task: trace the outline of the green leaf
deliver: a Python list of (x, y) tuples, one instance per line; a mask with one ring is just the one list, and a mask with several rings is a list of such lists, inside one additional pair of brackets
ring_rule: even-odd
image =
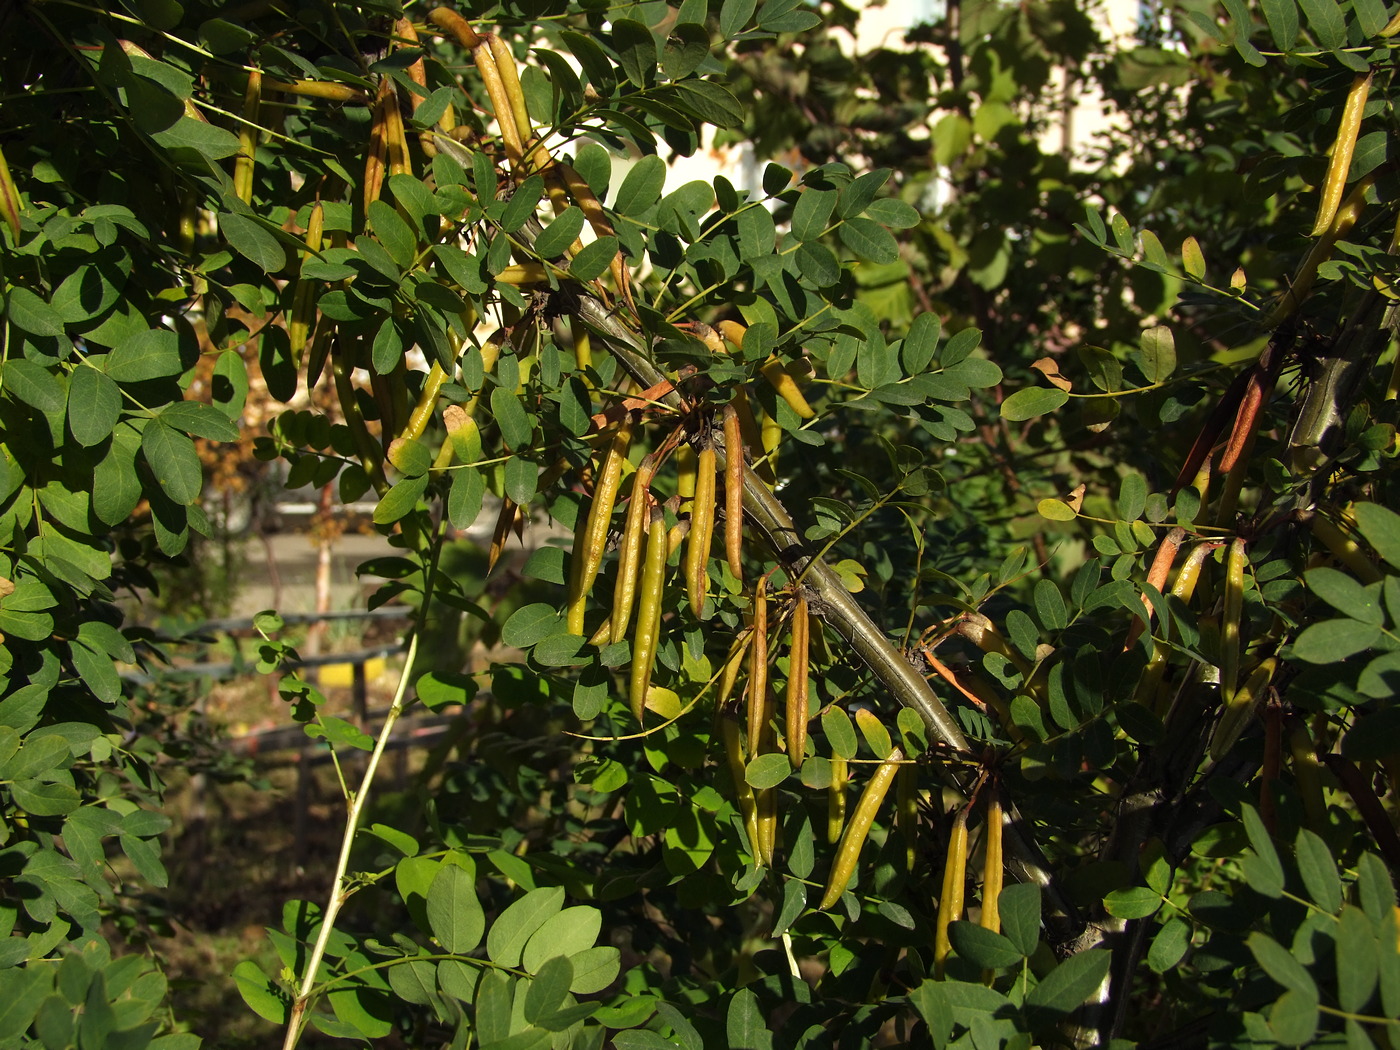
[(752, 990), (745, 988), (735, 993), (729, 1004), (726, 1016), (726, 1044), (729, 1050), (772, 1050), (772, 1034), (767, 1030), (757, 997)]
[(157, 420), (150, 420), (142, 432), (141, 447), (147, 462), (161, 487), (171, 500), (182, 506), (192, 504), (198, 497), (202, 483), (202, 468), (193, 441), (187, 436)]
[(541, 233), (535, 241), (534, 249), (542, 258), (551, 259), (564, 255), (582, 230), (585, 218), (581, 208), (569, 207), (557, 216)]
[(739, 127), (743, 122), (746, 110), (731, 91), (718, 82), (701, 79), (687, 79), (676, 83), (676, 101), (687, 112), (718, 127)]
[(122, 400), (118, 386), (108, 375), (92, 367), (79, 366), (71, 373), (68, 391), (68, 424), (75, 440), (86, 447), (97, 445), (111, 435), (120, 417)]
[(833, 705), (822, 713), (821, 720), (823, 732), (835, 756), (849, 760), (856, 757), (858, 750), (858, 741), (849, 717), (840, 705)]
[(551, 1017), (565, 1005), (574, 976), (573, 967), (566, 955), (556, 955), (542, 964), (526, 992), (523, 1013), (525, 1020), (532, 1024), (546, 1024)]
[(639, 216), (654, 206), (659, 200), (665, 182), (666, 168), (665, 162), (656, 154), (639, 159), (628, 172), (617, 192), (614, 208), (620, 215)]
[(480, 470), (472, 467), (458, 467), (452, 471), (452, 482), (449, 492), (447, 508), (449, 521), (457, 530), (465, 530), (473, 524), (480, 513), (486, 487), (486, 479)]
[(895, 229), (907, 229), (917, 226), (921, 220), (919, 213), (913, 206), (897, 198), (888, 197), (874, 200), (865, 210), (864, 215), (883, 226)]
[(594, 947), (601, 929), (603, 915), (598, 909), (588, 906), (576, 906), (567, 908), (546, 920), (530, 937), (526, 943), (521, 956), (521, 966), (529, 973), (540, 973), (547, 962), (558, 957), (571, 957)]
[(1130, 919), (1139, 919), (1155, 914), (1163, 902), (1160, 894), (1146, 887), (1129, 887), (1111, 892), (1104, 899), (1105, 906), (1109, 913), (1117, 918)]
[(1063, 961), (1034, 987), (1025, 998), (1027, 1011), (1044, 1011), (1060, 1014), (1071, 1013), (1087, 1000), (1102, 984), (1108, 973), (1111, 957), (1109, 951), (1091, 950), (1071, 956)]
[(800, 195), (794, 207), (790, 224), (793, 237), (800, 241), (816, 240), (824, 233), (830, 221), (839, 196), (837, 190), (823, 190), (807, 188)]
[(246, 216), (229, 213), (219, 213), (218, 220), (220, 229), (231, 247), (246, 258), (265, 274), (272, 274), (281, 270), (286, 264), (286, 253), (281, 243), (273, 233), (256, 220)]
[(436, 977), (436, 966), (430, 960), (414, 959), (405, 962), (401, 962), (391, 967), (388, 973), (388, 978), (391, 988), (398, 997), (409, 1003), (417, 1005), (430, 1005), (436, 997), (437, 982)]
[(1304, 577), (1310, 590), (1323, 600), (1345, 615), (1369, 625), (1381, 625), (1384, 620), (1384, 612), (1380, 604), (1379, 584), (1373, 588), (1365, 587), (1349, 575), (1329, 567), (1320, 567), (1306, 571)]
[(948, 931), (950, 941), (957, 954), (986, 969), (1002, 969), (1020, 963), (1023, 956), (1007, 937), (974, 923), (958, 920), (950, 923)]
[(761, 789), (771, 788), (783, 782), (792, 771), (791, 762), (785, 754), (775, 752), (754, 757), (747, 765), (745, 772), (745, 780), (753, 787)]
[(1286, 52), (1292, 49), (1297, 39), (1299, 24), (1297, 0), (1261, 0), (1261, 6), (1277, 50)]
[(16, 285), (10, 289), (6, 306), (6, 317), (13, 325), (21, 330), (40, 337), (62, 337), (65, 333), (63, 318), (47, 301), (26, 287)]
[(0, 375), (4, 390), (12, 394), (24, 403), (44, 413), (55, 412), (65, 407), (66, 394), (63, 385), (55, 375), (38, 363), (24, 358), (15, 357), (6, 362)]
[(619, 250), (618, 238), (611, 236), (603, 236), (585, 245), (569, 264), (569, 271), (572, 276), (581, 281), (589, 281), (597, 279), (607, 272)]
[(998, 908), (1002, 923), (1002, 932), (1022, 956), (1029, 957), (1034, 953), (1039, 942), (1041, 911), (1040, 887), (1032, 883), (1021, 883), (1004, 887), (998, 899)]
[(286, 1025), (290, 1011), (290, 1002), (271, 979), (267, 977), (255, 962), (246, 959), (234, 968), (233, 975), (237, 988), (245, 1003), (259, 1016), (277, 1025)]
[(1338, 999), (1342, 1009), (1352, 1013), (1362, 1012), (1376, 990), (1379, 974), (1378, 945), (1374, 928), (1364, 912), (1349, 903), (1342, 911), (1337, 928), (1336, 960)]
[(1358, 528), (1366, 542), (1393, 568), (1400, 569), (1400, 515), (1383, 506), (1373, 503), (1359, 503), (1353, 508)]
[(239, 428), (217, 409), (210, 405), (195, 401), (177, 401), (165, 407), (160, 414), (159, 419), (167, 425), (195, 436), (217, 441), (233, 442), (238, 440), (240, 433)]
[(1168, 972), (1177, 965), (1184, 956), (1190, 944), (1190, 926), (1179, 919), (1173, 917), (1163, 925), (1154, 938), (1147, 954), (1148, 965), (1155, 973), (1162, 974)]
[(426, 909), (427, 918), (434, 935), (447, 951), (456, 954), (467, 954), (477, 947), (485, 930), (485, 915), (478, 898), (472, 873), (452, 863), (442, 863), (428, 891)]
[(1302, 1046), (1310, 1044), (1316, 1035), (1318, 1023), (1318, 999), (1315, 992), (1311, 994), (1291, 989), (1278, 999), (1269, 1012), (1269, 1025), (1279, 1043), (1286, 1046)]
[(1296, 990), (1317, 999), (1318, 991), (1314, 980), (1302, 963), (1281, 944), (1259, 931), (1255, 931), (1247, 937), (1247, 945), (1260, 967), (1275, 981), (1284, 988)]
[(1335, 913), (1342, 905), (1342, 885), (1331, 853), (1324, 841), (1312, 831), (1305, 828), (1299, 831), (1295, 845), (1296, 858), (1305, 887), (1311, 900), (1328, 913)]
[(366, 1039), (379, 1039), (388, 1035), (393, 1029), (390, 1000), (383, 992), (361, 986), (334, 987), (327, 992), (327, 1000), (336, 1018)]
[(106, 356), (90, 359), (95, 363), (103, 365), (108, 376), (119, 383), (137, 382), (180, 374), (184, 369), (179, 352), (179, 339), (176, 333), (161, 329), (143, 330), (119, 342)]
[(1381, 628), (1373, 624), (1366, 624), (1350, 619), (1333, 619), (1315, 623), (1306, 628), (1293, 644), (1292, 655), (1296, 658), (1307, 662), (1320, 664), (1335, 663), (1375, 645), (1381, 637)]
[(895, 263), (899, 257), (898, 243), (890, 232), (873, 219), (857, 217), (849, 219), (840, 225), (837, 232), (842, 243), (860, 257), (878, 264)]
[(367, 218), (374, 235), (400, 269), (405, 270), (412, 266), (417, 250), (417, 237), (392, 205), (383, 200), (374, 200), (367, 207)]
[(720, 10), (719, 22), (720, 39), (731, 40), (748, 26), (757, 5), (755, 0), (724, 0)]
[(926, 1024), (936, 1050), (944, 1050), (954, 1027), (954, 1017), (944, 982), (928, 977), (909, 994), (910, 1001)]
[(1265, 877), (1264, 885), (1254, 882), (1253, 888), (1268, 896), (1276, 897), (1281, 893), (1284, 882), (1283, 868), (1271, 838), (1257, 811), (1253, 806), (1245, 805), (1242, 809), (1242, 819), (1250, 844), (1259, 863), (1260, 871)]
[(379, 525), (388, 525), (398, 521), (410, 514), (428, 487), (429, 478), (425, 475), (414, 477), (407, 477), (394, 484), (377, 503), (372, 520)]
[(1024, 421), (1053, 411), (1064, 405), (1068, 399), (1068, 393), (1057, 388), (1031, 387), (1014, 392), (1004, 400), (1001, 406), (1002, 418), (1012, 422)]
[(1387, 23), (1388, 15), (1385, 3), (1381, 0), (1353, 0), (1352, 9), (1356, 15), (1364, 36), (1370, 38), (1377, 36)]
[(508, 907), (493, 923), (487, 938), (487, 952), (492, 961), (500, 966), (514, 968), (520, 964), (523, 950), (532, 935), (551, 918), (561, 912), (565, 894), (563, 887), (547, 887), (532, 891)]
[(587, 995), (596, 993), (612, 984), (617, 977), (621, 967), (621, 954), (618, 948), (606, 945), (590, 948), (569, 958), (573, 968), (573, 979), (570, 986), (570, 993), (577, 995)]
[(1312, 34), (1322, 48), (1329, 50), (1345, 47), (1346, 42), (1346, 23), (1338, 3), (1334, 0), (1299, 0), (1301, 6)]
[(533, 427), (516, 393), (503, 387), (497, 387), (491, 392), (490, 403), (492, 412), (501, 430), (501, 435), (508, 448), (515, 450), (525, 449), (529, 444), (533, 433)]
[(563, 622), (555, 606), (543, 603), (533, 603), (517, 609), (508, 619), (501, 630), (501, 643), (515, 648), (527, 649), (547, 637), (563, 630)]
[(1051, 579), (1040, 579), (1034, 588), (1034, 602), (1038, 618), (1043, 628), (1048, 631), (1058, 631), (1068, 626), (1068, 610), (1058, 585)]
[(1155, 326), (1144, 331), (1140, 337), (1140, 363), (1145, 376), (1150, 383), (1162, 383), (1176, 370), (1177, 358), (1172, 331), (1167, 326)]

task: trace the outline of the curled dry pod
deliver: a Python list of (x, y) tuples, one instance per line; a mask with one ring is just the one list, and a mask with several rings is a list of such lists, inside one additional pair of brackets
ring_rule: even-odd
[[(1181, 542), (1185, 539), (1186, 531), (1179, 526), (1172, 529), (1161, 540), (1149, 570), (1146, 582), (1160, 592), (1164, 592), (1169, 574), (1178, 553)], [(1131, 649), (1151, 620), (1153, 613), (1153, 608), (1150, 600), (1145, 593), (1142, 597), (1145, 618), (1134, 617), (1130, 624), (1124, 647), (1125, 652)]]
[(239, 147), (236, 155), (233, 179), (234, 194), (246, 204), (251, 203), (255, 173), (256, 149), (259, 132), (258, 120), (261, 103), (262, 76), (260, 71), (254, 70), (249, 76), (244, 96), (241, 122), (239, 126)]
[(598, 573), (606, 547), (609, 528), (621, 481), (623, 468), (632, 433), (631, 419), (620, 424), (605, 456), (595, 484), (594, 495), (583, 530), (581, 544), (576, 544), (576, 555), (571, 564), (569, 599), (567, 609), (567, 628), (571, 634), (582, 635), (586, 601)]
[(1317, 215), (1309, 236), (1314, 237), (1320, 236), (1330, 228), (1338, 210), (1352, 161), (1372, 81), (1372, 74), (1369, 70), (1355, 75), (1345, 102), (1336, 137), (1332, 147), (1330, 161), (1320, 194)]
[[(20, 197), (3, 152), (0, 150), (0, 216), (9, 227), (16, 242), (18, 241), (21, 232), (20, 219)], [(191, 233), (190, 241), (192, 248), (193, 238)]]
[[(288, 333), (292, 358), (295, 363), (300, 364), (316, 316), (315, 281), (305, 277), (299, 277), (293, 296), (292, 310), (288, 322)], [(303, 263), (321, 250), (323, 237), (324, 217), (322, 204), (318, 201), (312, 208), (305, 237), (307, 251), (303, 258)]]
[(847, 786), (849, 779), (849, 768), (847, 759), (838, 755), (833, 755), (830, 760), (830, 780), (828, 785), (827, 830), (827, 842), (834, 845), (839, 841), (845, 826)]
[(662, 596), (667, 549), (667, 541), (664, 517), (659, 508), (653, 508), (648, 533), (639, 600), (637, 623), (633, 641), (629, 693), (630, 708), (638, 721), (642, 721), (651, 678), (661, 618)]
[(760, 367), (760, 371), (776, 392), (801, 419), (812, 419), (816, 414), (801, 392), (796, 382), (784, 368), (782, 363), (776, 357), (772, 357)]
[(1210, 757), (1218, 762), (1228, 752), (1238, 738), (1265, 692), (1277, 666), (1277, 658), (1271, 657), (1262, 662), (1226, 704), (1224, 709), (1212, 732), (1209, 748)]
[(732, 404), (725, 407), (723, 415), (724, 444), (726, 457), (725, 484), (725, 544), (726, 556), (731, 573), (742, 583), (743, 478), (744, 458), (744, 448), (738, 414)]
[(612, 627), (610, 641), (614, 643), (622, 641), (626, 636), (635, 602), (645, 537), (649, 520), (649, 487), (655, 468), (655, 459), (651, 454), (643, 459), (634, 476), (632, 490), (619, 546), (619, 562), (611, 616)]
[(685, 557), (685, 581), (690, 607), (697, 620), (702, 617), (708, 590), (708, 565), (713, 536), (716, 504), (716, 453), (714, 448), (707, 446), (698, 452), (694, 499), (692, 504), (691, 525)]
[(1240, 652), (1240, 622), (1242, 617), (1246, 567), (1248, 562), (1245, 539), (1237, 537), (1231, 544), (1226, 559), (1226, 575), (1224, 587), (1220, 639), (1221, 660), (1220, 669), (1220, 687), (1222, 697), (1228, 707), (1232, 704), (1238, 684)]
[(934, 949), (934, 974), (937, 979), (943, 978), (947, 958), (952, 950), (948, 932), (951, 922), (963, 918), (967, 854), (967, 812), (964, 806), (955, 814), (950, 837), (937, 916)]
[(749, 657), (749, 674), (747, 724), (747, 735), (750, 757), (757, 755), (758, 747), (770, 718), (767, 699), (767, 602), (765, 575), (757, 581), (753, 602), (752, 619), (752, 633)]
[(819, 909), (828, 910), (840, 899), (854, 875), (861, 850), (880, 807), (904, 759), (903, 751), (896, 746), (880, 764), (867, 782), (855, 809), (841, 836), (836, 856)]
[(756, 801), (754, 791), (747, 781), (741, 739), (741, 731), (737, 720), (721, 713), (720, 724), (726, 756), (745, 828), (756, 863), (760, 864), (759, 835)]
[(785, 722), (787, 751), (792, 768), (799, 769), (803, 761), (808, 733), (808, 665), (810, 641), (808, 603), (804, 594), (799, 590), (793, 607), (791, 627), (791, 643), (786, 698)]

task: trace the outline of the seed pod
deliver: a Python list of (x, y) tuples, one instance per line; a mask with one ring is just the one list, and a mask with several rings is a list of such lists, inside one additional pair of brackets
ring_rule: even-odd
[(785, 371), (781, 362), (776, 357), (772, 357), (760, 367), (760, 371), (776, 392), (801, 419), (812, 419), (816, 414), (802, 394), (795, 380)]
[(1289, 743), (1295, 780), (1304, 808), (1305, 822), (1309, 829), (1319, 834), (1324, 833), (1327, 826), (1326, 805), (1318, 757), (1312, 736), (1303, 720), (1295, 716), (1289, 719)]
[(1372, 81), (1372, 74), (1369, 70), (1355, 75), (1344, 105), (1327, 172), (1322, 185), (1317, 214), (1309, 237), (1318, 237), (1328, 230), (1336, 216), (1352, 161)]
[(688, 501), (693, 501), (695, 495), (697, 482), (697, 457), (694, 449), (689, 445), (683, 444), (676, 451), (675, 455), (677, 474), (677, 494), (682, 504)]
[(399, 107), (397, 90), (392, 81), (387, 76), (383, 82), (389, 85), (389, 90), (380, 97), (383, 108), (387, 171), (389, 175), (402, 174), (413, 174), (402, 117)]
[(370, 144), (366, 157), (365, 173), (362, 185), (363, 208), (367, 211), (370, 204), (380, 198), (385, 177), (388, 154), (387, 135), (387, 113), (385, 101), (393, 91), (392, 82), (386, 77), (381, 80), (372, 115)]
[[(14, 239), (17, 243), (21, 233), (20, 218), (20, 197), (3, 152), (0, 150), (0, 216), (10, 228)], [(191, 235), (191, 247), (193, 239)]]
[(567, 612), (567, 626), (570, 633), (582, 635), (585, 605), (599, 570), (606, 547), (608, 532), (622, 476), (622, 470), (632, 433), (632, 424), (630, 419), (619, 425), (605, 458), (596, 482), (593, 499), (583, 531), (582, 547), (576, 546), (578, 556), (571, 565), (570, 591)]
[(503, 499), (488, 554), (488, 572), (493, 568), (496, 562), (504, 551), (511, 529), (522, 522), (521, 508), (509, 498)]
[(611, 642), (618, 643), (626, 637), (636, 596), (642, 553), (649, 520), (649, 487), (655, 468), (655, 459), (649, 455), (643, 459), (634, 476), (631, 496), (619, 546), (619, 565), (613, 600)]
[(664, 517), (659, 508), (652, 508), (640, 593), (637, 625), (633, 641), (629, 696), (631, 709), (638, 722), (642, 721), (650, 683), (660, 625), (667, 543)]
[(917, 804), (918, 795), (917, 786), (917, 769), (912, 765), (905, 765), (900, 767), (897, 777), (896, 824), (904, 843), (906, 870), (911, 872), (915, 869), (918, 819)]
[(1344, 532), (1331, 520), (1318, 511), (1312, 514), (1309, 524), (1313, 536), (1325, 545), (1331, 554), (1365, 584), (1377, 582), (1383, 577), (1362, 546)]
[(765, 576), (757, 580), (753, 602), (751, 645), (749, 659), (749, 674), (747, 736), (750, 757), (754, 757), (770, 717), (767, 702), (767, 601)]
[(819, 909), (828, 910), (840, 899), (854, 875), (861, 850), (883, 800), (895, 778), (904, 757), (902, 750), (896, 746), (875, 770), (865, 787), (849, 822), (842, 833), (836, 856)]
[(737, 347), (741, 347), (747, 330), (746, 326), (733, 320), (723, 320), (716, 322), (715, 326), (723, 337)]
[[(288, 334), (292, 359), (299, 366), (316, 316), (316, 303), (315, 298), (316, 282), (306, 277), (299, 277), (293, 296), (293, 304), (288, 323)], [(323, 207), (318, 201), (313, 207), (309, 218), (305, 241), (308, 250), (303, 257), (303, 263), (321, 250), (323, 237)]]
[[(1149, 570), (1146, 582), (1160, 592), (1165, 591), (1167, 578), (1186, 533), (1182, 527), (1175, 527), (1161, 541)], [(1153, 606), (1145, 593), (1142, 598), (1145, 619), (1136, 617), (1131, 621), (1124, 647), (1125, 652), (1131, 649), (1150, 621), (1153, 613)]]
[(249, 76), (245, 91), (241, 122), (239, 128), (239, 148), (235, 160), (233, 183), (234, 194), (246, 204), (251, 203), (255, 173), (256, 147), (260, 129), (258, 125), (262, 85), (261, 71), (254, 70)]
[(842, 756), (833, 755), (830, 761), (831, 776), (828, 787), (828, 811), (827, 842), (834, 845), (839, 841), (845, 825), (847, 784), (849, 780), (849, 769), (847, 760)]
[(1245, 570), (1248, 562), (1245, 539), (1237, 537), (1232, 543), (1226, 559), (1226, 576), (1224, 588), (1220, 640), (1221, 659), (1220, 670), (1220, 688), (1222, 697), (1228, 707), (1232, 702), (1238, 685), (1240, 650), (1240, 621), (1242, 616)]
[(716, 453), (713, 447), (707, 446), (699, 451), (697, 458), (696, 484), (691, 516), (691, 524), (685, 558), (685, 578), (687, 593), (692, 612), (698, 619), (702, 617), (708, 590), (708, 564), (712, 542), (716, 500)]
[(303, 97), (318, 98), (336, 102), (365, 104), (369, 101), (364, 92), (351, 86), (333, 81), (316, 81), (310, 80), (282, 81), (268, 78), (263, 81), (262, 86), (263, 90)]
[(791, 628), (791, 643), (786, 698), (785, 724), (787, 749), (790, 762), (794, 769), (799, 769), (803, 763), (808, 732), (808, 690), (809, 628), (808, 603), (804, 594), (799, 590), (793, 608)]
[(756, 791), (758, 861), (762, 866), (772, 867), (776, 850), (778, 821), (778, 794), (776, 788), (770, 787)]
[(744, 449), (737, 412), (732, 404), (725, 407), (723, 415), (724, 443), (726, 458), (725, 483), (725, 542), (726, 556), (731, 573), (742, 583), (743, 470), (744, 466)]
[(994, 789), (988, 802), (986, 814), (986, 837), (984, 849), (984, 861), (980, 926), (996, 933), (1000, 931), (999, 898), (1003, 884), (1004, 875), (1002, 841), (1003, 821), (1003, 812), (1000, 798)]
[(963, 918), (967, 853), (967, 814), (965, 806), (955, 814), (950, 837), (936, 922), (934, 953), (934, 977), (941, 980), (944, 975), (946, 961), (951, 949), (948, 931), (951, 922)]
[(1277, 666), (1277, 658), (1270, 657), (1261, 663), (1227, 703), (1212, 733), (1209, 748), (1210, 757), (1216, 761), (1221, 760), (1237, 740), (1266, 690)]
[(725, 707), (730, 699), (749, 649), (750, 628), (746, 628), (735, 638), (728, 655), (721, 675), (716, 703), (719, 708)]
[(720, 726), (727, 759), (739, 806), (756, 864), (761, 864), (759, 846), (759, 830), (755, 795), (745, 776), (746, 769), (742, 751), (740, 727), (736, 719), (720, 714)]

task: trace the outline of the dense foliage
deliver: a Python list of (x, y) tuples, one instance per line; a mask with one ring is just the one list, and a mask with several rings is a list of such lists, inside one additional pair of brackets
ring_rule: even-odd
[[(295, 672), (280, 678), (288, 714), (344, 761), (345, 842), (324, 898), (270, 907), (279, 972), (240, 962), (228, 984), (286, 1038), (413, 1046), (766, 1047), (1395, 1044), (1400, 1008), (1395, 822), (1400, 519), (1394, 512), (1397, 227), (1391, 14), (1380, 0), (1180, 4), (1121, 48), (1069, 1), (957, 4), (903, 48), (850, 58), (851, 10), (784, 0), (599, 5), (533, 0), (467, 11), (380, 2), (136, 0), (104, 10), (65, 0), (24, 0), (0, 11), (0, 274), (4, 292), (0, 488), (0, 1047), (197, 1046), (143, 940), (164, 888), (162, 769), (220, 761), (180, 732), (175, 703), (122, 671), (159, 671), (164, 652), (118, 605), (211, 526), (201, 491), (218, 443), (247, 442), (251, 402), (286, 404), (256, 437), (257, 456), (287, 462), (289, 486), (335, 483), (340, 500), (376, 499), (374, 522), (396, 551), (366, 568), (416, 613), (397, 697), (376, 737), (323, 710), (320, 692)], [(375, 793), (378, 762), (401, 714), (418, 704), (460, 720), (404, 798)], [(458, 532), (494, 514), (493, 564), (525, 518), (548, 516), (575, 539), (533, 550), (510, 594), (484, 589)], [(772, 156), (750, 188), (721, 177), (667, 189), (667, 160), (715, 141)], [(1056, 137), (1071, 101), (1093, 89), (1114, 121), (1073, 152)], [(295, 653), (275, 612), (262, 615), (261, 671), (276, 673)], [(503, 654), (485, 673), (465, 674), (468, 638)]]

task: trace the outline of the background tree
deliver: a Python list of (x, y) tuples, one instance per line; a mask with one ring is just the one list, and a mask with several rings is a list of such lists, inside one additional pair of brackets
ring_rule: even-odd
[[(288, 10), (277, 4), (142, 3), (107, 13), (55, 1), (4, 12), (3, 365), (4, 692), (0, 704), (5, 1016), (16, 1045), (193, 1046), (194, 1035), (161, 1031), (165, 980), (146, 958), (113, 950), (114, 915), (150, 915), (141, 887), (162, 888), (159, 751), (180, 739), (133, 716), (118, 665), (160, 660), (147, 632), (123, 625), (114, 597), (207, 528), (196, 439), (234, 441), (251, 381), (294, 407), (272, 421), (257, 450), (351, 501), (371, 492), (396, 556), (375, 560), (381, 593), (418, 608), (396, 697), (376, 739), (323, 712), (316, 688), (292, 674), (280, 685), (291, 715), (338, 752), (369, 751), (360, 783), (342, 779), (348, 817), (333, 882), (322, 901), (286, 901), (271, 939), (282, 968), (236, 967), (238, 991), (294, 1045), (305, 1036), (456, 1046), (1024, 1045), (1180, 1038), (1231, 1045), (1388, 1040), (1400, 1007), (1390, 792), (1400, 518), (1384, 506), (1394, 450), (1389, 14), (1379, 2), (1242, 5), (1181, 9), (1163, 39), (1127, 52), (1108, 50), (1073, 4), (964, 5), (916, 51), (852, 64), (834, 44), (850, 12), (780, 0), (594, 7), (539, 3), (477, 11), (339, 3)], [(502, 499), (492, 560), (521, 516), (541, 510), (573, 532), (572, 549), (540, 548), (523, 570), (545, 595), (492, 608), (445, 538), (476, 521), (488, 490)], [(1042, 145), (1038, 98), (1056, 72), (1101, 86), (1123, 117), (1089, 169)], [(663, 151), (693, 153), (710, 124), (802, 157), (743, 194), (723, 177), (665, 190)], [(374, 774), (399, 717), (417, 704), (460, 712), (464, 729), (425, 762), (410, 799), (381, 800)], [(479, 618), (521, 657), (471, 677), (431, 630), (442, 612)], [(267, 613), (264, 667), (294, 655)], [(152, 525), (139, 540), (110, 537), (145, 502)], [(905, 128), (933, 108), (927, 145)]]

